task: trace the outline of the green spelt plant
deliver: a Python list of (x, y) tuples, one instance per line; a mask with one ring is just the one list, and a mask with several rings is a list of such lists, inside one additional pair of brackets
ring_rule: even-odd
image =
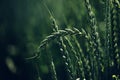
[[(117, 79), (115, 80), (119, 80), (119, 78), (111, 75), (116, 74), (120, 75), (118, 74), (120, 73), (115, 70), (120, 70), (120, 46), (119, 41), (120, 32), (119, 34), (120, 24), (119, 26), (120, 17), (119, 13), (120, 8), (120, 4), (118, 0), (108, 0), (104, 1), (105, 11), (105, 26), (103, 26), (105, 29), (105, 37), (103, 37), (105, 41), (103, 42), (105, 43), (103, 47), (101, 36), (102, 35), (99, 30), (98, 27), (98, 23), (96, 15), (91, 4), (92, 0), (84, 0), (84, 4), (86, 8), (86, 11), (88, 15), (88, 22), (89, 20), (88, 26), (90, 26), (89, 31), (87, 31), (88, 29), (71, 27), (72, 28), (61, 28), (61, 26), (58, 26), (56, 19), (55, 19), (50, 11), (46, 5), (45, 5), (47, 9), (50, 16), (50, 18), (52, 22), (52, 31), (54, 31), (43, 40), (42, 40), (37, 50), (36, 51), (35, 56), (27, 58), (25, 59), (28, 60), (39, 60), (44, 52), (47, 54), (45, 54), (49, 61), (48, 60), (48, 65), (47, 65), (51, 74), (51, 79), (54, 80), (62, 80), (59, 76), (60, 73), (57, 71), (58, 69), (57, 65), (60, 65), (65, 66), (65, 73), (62, 74), (67, 75), (65, 79), (70, 80), (113, 80), (112, 77), (115, 78)], [(50, 47), (55, 44), (55, 42), (59, 49), (57, 53), (55, 53), (56, 54), (60, 53), (61, 56), (56, 56), (61, 59), (62, 59), (61, 62), (62, 60), (64, 64), (60, 63), (56, 64), (58, 62), (54, 60), (54, 56), (54, 50), (51, 48)]]

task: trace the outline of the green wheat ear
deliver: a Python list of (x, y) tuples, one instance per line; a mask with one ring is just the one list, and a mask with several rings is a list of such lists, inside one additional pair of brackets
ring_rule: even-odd
[[(94, 76), (94, 79), (99, 79), (100, 72), (100, 68), (103, 66), (103, 62), (105, 62), (101, 59), (103, 59), (103, 54), (101, 46), (101, 44), (98, 31), (97, 30), (97, 23), (95, 15), (93, 11), (92, 10), (91, 4), (90, 4), (89, 0), (85, 0), (85, 5), (87, 9), (89, 20), (90, 22), (91, 34), (90, 34), (93, 41), (93, 46), (94, 50), (93, 51), (94, 55), (93, 59), (94, 57), (94, 63), (93, 61), (94, 65), (93, 67), (95, 68), (94, 74), (93, 72)], [(98, 62), (95, 61), (96, 59), (97, 61)]]
[(118, 44), (118, 40), (119, 30), (118, 32), (119, 28), (119, 20), (118, 22), (119, 18), (119, 10), (118, 12), (119, 8), (119, 4), (120, 5), (118, 0), (113, 0), (112, 5), (113, 3), (112, 10), (112, 15), (111, 13), (112, 17), (111, 15), (112, 23), (112, 33), (113, 31), (112, 37), (113, 41), (112, 39), (113, 43), (113, 49), (115, 56), (115, 63), (117, 63), (118, 70), (120, 67), (120, 53)]
[[(110, 66), (109, 63), (111, 62), (108, 60), (113, 60), (114, 58), (114, 63), (116, 63), (119, 70), (120, 66), (120, 54), (118, 42), (118, 35), (120, 35), (118, 32), (119, 22), (116, 20), (120, 20), (119, 14), (120, 5), (118, 0), (106, 0), (106, 17), (105, 15), (106, 21), (106, 26), (105, 49), (105, 53), (103, 53), (100, 40), (99, 34), (97, 30), (97, 21), (95, 15), (95, 14), (92, 10), (91, 4), (90, 4), (89, 0), (85, 0), (85, 4), (86, 6), (89, 19), (90, 23), (91, 33), (88, 33), (83, 29), (80, 31), (76, 28), (69, 29), (67, 28), (63, 30), (60, 30), (58, 25), (54, 17), (51, 12), (48, 8), (46, 4), (44, 4), (50, 16), (50, 20), (52, 21), (52, 27), (53, 33), (44, 38), (46, 39), (42, 40), (35, 53), (35, 56), (33, 56), (25, 59), (29, 60), (40, 59), (39, 57), (43, 50), (46, 52), (46, 57), (49, 59), (48, 64), (49, 72), (50, 70), (52, 80), (57, 80), (57, 76), (53, 56), (52, 58), (53, 54), (52, 54), (49, 49), (50, 45), (48, 44), (52, 43), (52, 41), (56, 40), (56, 43), (58, 43), (59, 48), (62, 55), (62, 58), (64, 62), (69, 79), (70, 80), (80, 80), (78, 79), (87, 80), (85, 79), (94, 80), (101, 80), (102, 75), (101, 75), (102, 73), (106, 75), (107, 76), (110, 74), (108, 70), (108, 68), (114, 67), (115, 65)], [(87, 52), (87, 55), (82, 48), (81, 44), (78, 40), (77, 36), (84, 38), (85, 38), (86, 48)], [(116, 78), (115, 74), (111, 77)], [(39, 70), (37, 70), (38, 72), (38, 76), (39, 74)], [(37, 77), (40, 79), (40, 76)], [(107, 60), (104, 59), (108, 58), (107, 59)], [(115, 55), (113, 56), (110, 55)], [(75, 60), (75, 64), (74, 62)], [(77, 72), (78, 70), (78, 74)]]
[[(66, 46), (64, 42), (62, 37), (60, 36), (58, 39), (58, 41), (61, 53), (62, 53), (62, 57), (65, 63), (69, 77), (70, 80), (73, 80), (74, 78), (72, 68), (71, 58), (70, 58), (68, 50), (67, 51)], [(47, 6), (47, 9), (51, 17), (52, 23), (52, 28), (54, 32), (59, 32), (58, 27), (58, 26), (55, 19), (48, 8)]]

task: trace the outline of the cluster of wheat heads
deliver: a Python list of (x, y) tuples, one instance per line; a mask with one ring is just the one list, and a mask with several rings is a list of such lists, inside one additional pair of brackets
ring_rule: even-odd
[[(120, 5), (118, 0), (106, 0), (105, 3), (105, 7), (106, 11), (105, 16), (106, 27), (105, 34), (106, 32), (105, 41), (105, 46), (102, 46), (97, 27), (97, 21), (95, 15), (96, 14), (92, 11), (92, 7), (89, 1), (90, 0), (84, 0), (84, 1), (88, 15), (90, 24), (91, 33), (88, 33), (86, 30), (82, 29), (80, 31), (76, 28), (74, 27), (70, 29), (71, 28), (67, 28), (63, 30), (60, 30), (57, 24), (55, 19), (49, 11), (51, 17), (52, 23), (53, 33), (52, 33), (43, 40), (38, 48), (36, 54), (35, 52), (35, 56), (27, 58), (27, 60), (35, 60), (33, 59), (39, 60), (40, 56), (41, 58), (40, 54), (43, 54), (44, 51), (48, 61), (48, 66), (51, 77), (47, 80), (62, 80), (62, 79), (57, 77), (60, 76), (57, 74), (56, 67), (54, 60), (53, 55), (49, 48), (50, 48), (52, 43), (53, 45), (55, 41), (59, 47), (59, 53), (61, 54), (60, 59), (62, 59), (63, 63), (65, 66), (66, 73), (63, 73), (63, 75), (67, 75), (65, 79), (70, 80), (115, 80), (113, 79), (119, 80), (120, 72), (119, 73), (120, 67), (120, 45), (118, 42), (120, 41), (119, 36), (120, 38), (120, 31), (119, 33), (120, 25), (119, 26), (120, 18)], [(38, 80), (42, 80), (42, 77), (40, 77), (41, 75), (39, 74), (38, 76)], [(85, 48), (84, 50), (81, 44), (81, 43), (85, 44)], [(80, 42), (79, 39), (83, 39), (85, 41)], [(38, 73), (39, 73), (39, 69), (38, 68)]]

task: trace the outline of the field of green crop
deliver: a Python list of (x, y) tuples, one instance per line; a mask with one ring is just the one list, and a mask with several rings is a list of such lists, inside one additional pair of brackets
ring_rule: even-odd
[(120, 80), (120, 0), (0, 0), (0, 80)]

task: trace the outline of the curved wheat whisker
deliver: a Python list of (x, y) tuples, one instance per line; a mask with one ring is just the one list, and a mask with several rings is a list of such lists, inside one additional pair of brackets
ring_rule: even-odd
[(26, 60), (30, 60), (40, 57), (38, 54), (35, 54), (35, 55), (31, 57), (25, 58)]

